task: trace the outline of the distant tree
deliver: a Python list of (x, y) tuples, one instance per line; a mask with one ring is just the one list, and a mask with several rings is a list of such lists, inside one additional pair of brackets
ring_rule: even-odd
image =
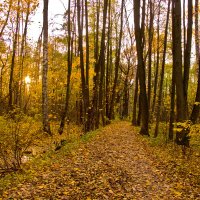
[(10, 75), (9, 84), (9, 95), (8, 110), (9, 110), (13, 109), (13, 105), (14, 101), (13, 103), (14, 86), (14, 70), (16, 63), (17, 44), (18, 40), (19, 27), (20, 19), (20, 2), (22, 1), (18, 0), (17, 3), (17, 9), (16, 24), (16, 28), (14, 33), (13, 42), (13, 49), (11, 65)]
[(11, 7), (12, 9), (13, 0), (10, 0), (9, 3), (9, 5), (7, 13), (6, 18), (3, 24), (3, 25), (0, 30), (0, 39), (2, 37), (4, 30), (8, 22), (8, 20), (10, 15)]
[(24, 28), (22, 36), (21, 44), (20, 55), (20, 66), (18, 76), (18, 83), (19, 89), (17, 86), (17, 93), (16, 104), (18, 104), (22, 109), (22, 85), (24, 74), (24, 64), (26, 53), (25, 48), (27, 40), (28, 23), (29, 21), (30, 11), (31, 1), (27, 1), (29, 2), (26, 2), (26, 14)]
[[(155, 59), (156, 64), (155, 66), (155, 70), (154, 87), (153, 93), (152, 110), (152, 116), (153, 116), (155, 109), (156, 99), (157, 95), (158, 81), (160, 61), (160, 37), (161, 39), (160, 34), (160, 21), (161, 15), (160, 17), (161, 13), (161, 1), (158, 2), (158, 8), (157, 23), (156, 36), (157, 34), (156, 43), (157, 43)], [(150, 94), (149, 95), (150, 97)]]

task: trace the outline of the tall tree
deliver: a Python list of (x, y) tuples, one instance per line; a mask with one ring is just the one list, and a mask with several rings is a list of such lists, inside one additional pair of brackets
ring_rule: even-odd
[[(23, 82), (24, 65), (25, 55), (25, 49), (27, 38), (27, 34), (28, 26), (30, 11), (31, 2), (29, 0), (27, 3), (26, 15), (24, 29), (22, 35), (21, 47), (20, 52), (20, 65), (19, 76), (19, 80), (17, 80), (21, 83)], [(19, 104), (21, 108), (22, 106), (22, 84), (18, 84), (19, 85), (19, 89), (17, 88), (19, 91), (17, 95), (16, 102), (17, 100), (16, 104)]]
[(121, 4), (121, 8), (120, 25), (119, 42), (117, 51), (116, 55), (115, 68), (115, 76), (112, 90), (112, 94), (110, 106), (110, 111), (109, 118), (112, 119), (114, 118), (114, 109), (116, 93), (117, 82), (118, 80), (118, 76), (120, 61), (121, 49), (122, 43), (123, 27), (123, 23), (124, 15), (123, 17), (124, 7), (124, 0), (122, 0)]
[(18, 36), (19, 28), (20, 12), (20, 2), (22, 1), (18, 0), (17, 5), (17, 10), (16, 23), (16, 27), (13, 40), (13, 49), (11, 65), (10, 77), (9, 84), (9, 97), (8, 108), (10, 111), (13, 107), (13, 92), (14, 88), (13, 85), (14, 79), (13, 81), (15, 64), (16, 56), (17, 46)]
[(161, 105), (162, 101), (163, 87), (164, 78), (165, 68), (166, 55), (167, 45), (168, 30), (169, 22), (170, 6), (171, 0), (169, 0), (168, 3), (167, 17), (166, 22), (165, 30), (164, 43), (163, 55), (162, 66), (160, 74), (160, 81), (159, 88), (158, 99), (158, 103), (156, 115), (156, 125), (155, 130), (154, 137), (157, 137), (159, 128), (160, 117)]
[(154, 115), (156, 100), (157, 95), (158, 79), (159, 68), (160, 62), (160, 20), (161, 4), (161, 0), (160, 0), (158, 5), (158, 9), (157, 24), (157, 44), (156, 55), (157, 53), (156, 58), (155, 73), (154, 86), (153, 99), (152, 106), (152, 112)]
[[(140, 133), (143, 135), (149, 135), (148, 125), (149, 115), (148, 103), (146, 89), (146, 82), (145, 69), (145, 65), (143, 55), (143, 50), (144, 34), (144, 30), (143, 25), (140, 25), (140, 6), (141, 1), (139, 0), (134, 0), (134, 16), (135, 32), (136, 44), (137, 54), (138, 68), (139, 82), (140, 86), (141, 108), (142, 108), (141, 113), (141, 118), (142, 120)], [(143, 7), (145, 6), (145, 2), (143, 2)], [(144, 15), (144, 8), (142, 14)], [(143, 21), (141, 23), (142, 24), (145, 22)], [(144, 20), (143, 16), (142, 19)]]
[(150, 109), (151, 95), (151, 84), (152, 68), (152, 49), (153, 33), (154, 33), (153, 30), (154, 13), (154, 2), (151, 0), (149, 0), (150, 14), (149, 30), (148, 33), (148, 46), (149, 44), (148, 51), (148, 101), (149, 107)]
[[(108, 29), (107, 36), (108, 40), (107, 49), (107, 55), (106, 72), (106, 82), (105, 80), (106, 89), (105, 94), (106, 92), (106, 118), (109, 119), (110, 103), (110, 95), (111, 79), (112, 57), (112, 30), (113, 24), (111, 16), (112, 15), (111, 8), (111, 0), (109, 0), (108, 5)], [(109, 120), (107, 120), (106, 123), (109, 123)]]
[(177, 113), (177, 121), (183, 121), (186, 119), (186, 115), (185, 106), (186, 104), (184, 96), (184, 87), (183, 83), (182, 66), (182, 57), (181, 34), (181, 0), (173, 0), (172, 7), (172, 20), (173, 24), (172, 29), (173, 47), (173, 68), (175, 75), (176, 93), (177, 99), (176, 97)]
[(188, 98), (187, 99), (188, 94), (188, 90), (189, 76), (190, 65), (191, 55), (192, 37), (192, 33), (193, 15), (193, 4), (191, 0), (188, 0), (188, 18), (187, 34), (187, 38), (185, 47), (184, 52), (184, 76), (183, 83), (184, 89), (185, 105), (186, 115), (188, 115), (188, 108), (187, 104)]
[(67, 25), (68, 37), (68, 41), (67, 56), (68, 66), (67, 79), (66, 96), (65, 104), (65, 108), (61, 117), (61, 121), (59, 130), (59, 134), (62, 134), (64, 129), (65, 123), (65, 118), (68, 117), (68, 111), (70, 95), (70, 85), (71, 79), (72, 63), (72, 55), (71, 57), (72, 52), (71, 39), (72, 41), (71, 34), (71, 23), (70, 19), (71, 9), (71, 0), (68, 0), (68, 8), (67, 12), (68, 14)]
[(42, 85), (42, 105), (43, 123), (43, 130), (49, 134), (51, 134), (49, 119), (48, 114), (48, 82), (47, 84), (48, 79), (47, 74), (48, 76), (48, 5), (49, 1), (48, 0), (44, 0), (43, 3), (44, 3), (43, 18), (43, 60)]
[(100, 114), (102, 118), (102, 124), (105, 125), (105, 114), (104, 101), (103, 103), (104, 98), (104, 94), (105, 88), (104, 89), (105, 83), (104, 85), (105, 79), (104, 80), (105, 74), (105, 51), (106, 47), (105, 42), (106, 33), (105, 30), (107, 18), (108, 2), (108, 0), (105, 0), (104, 3), (104, 13), (103, 23), (104, 23), (103, 27), (101, 43), (100, 55), (99, 57), (98, 64), (100, 68), (100, 75), (99, 92), (99, 106), (98, 110), (101, 111), (97, 113), (97, 123), (98, 125)]
[[(106, 30), (107, 12), (108, 4), (108, 0), (104, 0), (103, 11), (103, 23), (101, 40), (100, 53), (96, 61), (95, 68), (95, 73), (96, 73), (94, 77), (94, 84), (93, 103), (93, 110), (94, 122), (95, 128), (98, 128), (99, 126), (100, 112), (99, 114), (100, 108), (101, 106), (102, 108), (102, 102), (103, 98), (99, 96), (100, 94), (103, 95), (99, 92), (100, 90), (100, 83), (103, 87), (103, 79), (105, 67), (105, 44)], [(96, 47), (98, 50), (98, 46), (96, 43)], [(102, 77), (101, 75), (102, 73)]]
[(195, 0), (195, 38), (196, 54), (196, 60), (198, 67), (198, 79), (196, 95), (195, 100), (190, 118), (193, 123), (197, 123), (198, 118), (199, 116), (200, 106), (199, 102), (200, 104), (200, 55), (199, 38), (199, 17), (198, 12), (199, 0)]
[(90, 102), (89, 85), (89, 70), (90, 58), (89, 41), (89, 24), (88, 20), (89, 22), (88, 16), (89, 18), (88, 13), (88, 2), (89, 1), (85, 0), (85, 21), (86, 37), (86, 84), (85, 88), (86, 98), (86, 123), (85, 127), (86, 131), (89, 131), (90, 129), (90, 121), (91, 115)]

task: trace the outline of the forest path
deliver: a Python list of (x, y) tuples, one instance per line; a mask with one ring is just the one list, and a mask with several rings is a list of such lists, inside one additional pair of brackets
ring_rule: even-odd
[(133, 127), (127, 122), (119, 122), (110, 125), (104, 128), (89, 142), (80, 145), (78, 149), (67, 155), (62, 154), (62, 151), (58, 152), (59, 155), (55, 161), (36, 172), (33, 178), (4, 193), (5, 196), (15, 199), (63, 199), (76, 199), (85, 200), (96, 199), (100, 200), (109, 199), (146, 199), (200, 199), (200, 196), (193, 196), (193, 191), (187, 191), (189, 180), (180, 180), (184, 182), (184, 188), (179, 185), (180, 178), (172, 175), (171, 171), (162, 165), (162, 161), (156, 160), (147, 144), (141, 141), (141, 137), (135, 132)]

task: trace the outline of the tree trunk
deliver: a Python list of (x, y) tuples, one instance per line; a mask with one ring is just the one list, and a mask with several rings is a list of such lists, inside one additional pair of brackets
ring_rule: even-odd
[(154, 8), (152, 0), (149, 0), (150, 12), (150, 18), (149, 31), (148, 36), (149, 34), (149, 39), (148, 44), (149, 42), (148, 57), (148, 100), (149, 110), (151, 106), (151, 104), (150, 106), (151, 102), (151, 84), (152, 68), (152, 49), (153, 33), (154, 35), (153, 28), (154, 14), (153, 9), (154, 11)]
[(29, 18), (30, 12), (30, 1), (27, 2), (27, 7), (25, 23), (24, 29), (22, 37), (21, 45), (20, 56), (20, 63), (19, 80), (19, 84), (18, 84), (20, 88), (19, 89), (19, 93), (16, 95), (18, 96), (16, 104), (20, 103), (19, 104), (20, 108), (22, 107), (22, 87), (24, 68), (25, 51), (26, 42), (27, 38), (27, 34)]
[(163, 54), (162, 67), (160, 77), (160, 84), (158, 96), (158, 105), (156, 115), (156, 125), (155, 130), (154, 137), (157, 137), (158, 135), (159, 126), (160, 118), (161, 105), (162, 101), (163, 85), (164, 79), (165, 67), (166, 53), (167, 45), (168, 29), (169, 22), (170, 6), (171, 0), (168, 1), (168, 6), (167, 17), (165, 30), (164, 47)]
[(128, 116), (129, 99), (129, 84), (128, 80), (130, 68), (130, 61), (128, 61), (128, 68), (126, 76), (124, 83), (124, 87), (123, 92), (124, 90), (123, 101), (123, 107), (122, 114), (122, 118), (127, 118)]
[(68, 32), (68, 49), (67, 56), (68, 64), (67, 81), (66, 93), (65, 108), (63, 113), (61, 117), (61, 121), (60, 126), (58, 131), (60, 135), (62, 134), (64, 129), (65, 123), (66, 116), (67, 118), (68, 116), (68, 111), (70, 95), (70, 82), (71, 78), (72, 64), (72, 59), (71, 55), (73, 50), (73, 44), (71, 47), (71, 23), (70, 19), (71, 7), (71, 0), (68, 0), (68, 28), (67, 26)]
[(172, 80), (171, 91), (171, 95), (170, 110), (170, 115), (169, 130), (169, 139), (172, 140), (173, 140), (173, 126), (174, 128), (173, 124), (175, 120), (175, 89), (176, 91), (175, 82), (175, 72), (173, 69)]
[(198, 18), (198, 7), (199, 1), (197, 0), (195, 2), (195, 41), (196, 45), (195, 43), (196, 49), (196, 58), (198, 66), (198, 81), (196, 95), (195, 101), (190, 118), (193, 124), (197, 123), (198, 118), (199, 116), (200, 106), (199, 102), (200, 104), (200, 58), (199, 41), (199, 31), (198, 24), (199, 26), (198, 20), (199, 16)]
[(13, 0), (10, 0), (9, 2), (9, 6), (6, 17), (5, 21), (1, 29), (0, 34), (0, 39), (2, 37), (4, 30), (8, 22), (8, 21), (10, 14), (11, 9), (13, 2)]
[(175, 79), (177, 99), (176, 104), (177, 102), (177, 120), (178, 122), (183, 121), (186, 119), (185, 102), (184, 93), (184, 89), (182, 71), (182, 56), (181, 37), (181, 1), (179, 0), (173, 0), (173, 4), (172, 9), (173, 9), (172, 14), (172, 18), (173, 24), (172, 28), (173, 48), (173, 68), (175, 75), (176, 78)]
[(183, 84), (184, 88), (185, 106), (186, 114), (188, 117), (188, 104), (187, 106), (188, 97), (187, 99), (188, 93), (188, 89), (189, 75), (190, 65), (191, 51), (192, 33), (193, 15), (193, 11), (192, 0), (188, 0), (188, 20), (187, 35), (187, 39), (184, 54), (184, 77)]
[(159, 8), (157, 21), (157, 48), (156, 53), (157, 51), (156, 66), (155, 64), (156, 70), (155, 74), (154, 89), (153, 97), (152, 110), (152, 114), (154, 114), (156, 101), (157, 92), (158, 82), (159, 64), (160, 66), (160, 5), (161, 1), (159, 1), (159, 6), (158, 4)]
[(43, 123), (43, 128), (44, 132), (46, 132), (51, 135), (50, 125), (48, 115), (48, 82), (47, 84), (48, 79), (47, 74), (48, 76), (48, 0), (44, 0), (43, 20), (43, 27), (44, 31), (43, 32), (43, 64), (42, 89), (42, 105)]
[(135, 81), (135, 88), (134, 95), (133, 110), (133, 116), (132, 123), (133, 125), (137, 125), (137, 107), (138, 93), (138, 83), (139, 79), (138, 74), (138, 69), (137, 69)]
[(199, 16), (198, 11), (199, 13), (198, 8), (199, 4), (199, 0), (195, 0), (195, 42), (196, 58), (196, 62), (198, 67), (199, 65), (199, 54), (200, 50), (199, 43)]
[(80, 0), (77, 0), (77, 13), (78, 19), (77, 17), (78, 23), (78, 38), (79, 48), (80, 60), (81, 78), (81, 87), (82, 91), (83, 107), (83, 115), (82, 117), (84, 126), (85, 126), (86, 118), (86, 111), (88, 107), (87, 104), (86, 87), (86, 80), (85, 75), (84, 62), (83, 45), (83, 19), (81, 15), (81, 4)]
[(141, 27), (140, 26), (140, 4), (140, 0), (134, 0), (134, 16), (135, 32), (136, 44), (138, 63), (138, 71), (140, 87), (141, 103), (142, 110), (141, 111), (141, 118), (142, 120), (140, 133), (143, 135), (147, 135), (149, 136), (148, 126), (149, 114), (148, 103), (146, 91), (146, 85), (145, 68), (143, 56), (143, 46), (144, 36), (143, 38), (144, 33), (144, 29)]
[(106, 105), (106, 119), (107, 119), (106, 123), (108, 124), (109, 122), (108, 118), (109, 120), (110, 103), (110, 91), (111, 83), (110, 85), (111, 80), (111, 76), (112, 60), (112, 41), (111, 37), (112, 33), (112, 29), (111, 14), (111, 0), (109, 0), (109, 3), (108, 8), (109, 6), (108, 15), (108, 31), (107, 36), (108, 40), (107, 49), (107, 57), (106, 74)]
[(117, 52), (116, 56), (115, 67), (115, 75), (113, 87), (112, 92), (110, 107), (109, 119), (114, 119), (114, 110), (116, 94), (116, 90), (118, 78), (118, 74), (120, 62), (121, 47), (122, 43), (123, 26), (123, 20), (124, 4), (124, 0), (122, 0), (121, 5), (121, 16), (120, 21), (121, 19), (120, 27), (119, 40)]
[(9, 84), (9, 95), (8, 110), (12, 110), (13, 106), (13, 78), (14, 74), (15, 62), (17, 47), (17, 43), (19, 27), (20, 10), (20, 0), (18, 0), (17, 9), (16, 24), (16, 28), (13, 40), (13, 49), (11, 65), (10, 77)]

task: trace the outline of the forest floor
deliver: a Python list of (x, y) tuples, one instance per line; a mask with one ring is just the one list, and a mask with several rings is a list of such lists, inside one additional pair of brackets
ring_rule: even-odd
[[(183, 158), (170, 156), (168, 151), (165, 152), (166, 147), (159, 148), (152, 146), (148, 143), (148, 139), (138, 134), (134, 127), (128, 122), (116, 122), (108, 126), (97, 131), (94, 136), (85, 142), (80, 142), (77, 147), (70, 151), (65, 148), (50, 154), (47, 160), (41, 160), (34, 163), (25, 169), (29, 172), (29, 177), (26, 173), (26, 178), (21, 180), (19, 177), (15, 176), (13, 183), (10, 184), (8, 188), (0, 191), (1, 199), (68, 199), (72, 200), (74, 199), (87, 200), (96, 199), (100, 200), (121, 199), (146, 199), (144, 200), (153, 199), (200, 199), (200, 175), (193, 171), (187, 166), (190, 162), (189, 158)], [(198, 156), (194, 168), (199, 169), (200, 165)]]

